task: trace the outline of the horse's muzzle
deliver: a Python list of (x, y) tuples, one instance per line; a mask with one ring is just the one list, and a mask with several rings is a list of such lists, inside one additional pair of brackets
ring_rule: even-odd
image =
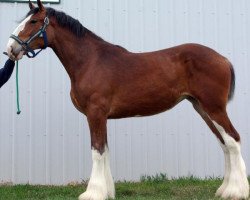
[(17, 43), (14, 41), (10, 41), (8, 46), (7, 47), (7, 54), (9, 57), (10, 58), (13, 60), (20, 60), (23, 56), (25, 53), (25, 52), (22, 47), (22, 46)]

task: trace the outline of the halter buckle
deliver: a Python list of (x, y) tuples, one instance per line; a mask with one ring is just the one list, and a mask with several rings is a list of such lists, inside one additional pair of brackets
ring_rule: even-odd
[(50, 21), (49, 20), (48, 16), (46, 16), (44, 20), (44, 24), (47, 26), (48, 26)]

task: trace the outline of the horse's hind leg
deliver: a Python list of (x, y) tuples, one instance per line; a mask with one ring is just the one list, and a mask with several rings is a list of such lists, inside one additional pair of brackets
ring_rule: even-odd
[[(222, 146), (223, 139), (222, 142), (219, 140), (224, 153), (225, 161), (225, 173), (223, 182), (219, 189), (217, 190), (216, 195), (217, 196), (221, 196), (226, 187), (227, 187), (230, 173), (230, 161), (229, 152), (226, 148), (225, 149), (223, 144)], [(212, 121), (207, 114), (201, 107), (197, 101), (193, 100), (192, 99), (193, 106), (195, 109), (201, 116), (210, 128), (212, 131), (217, 137), (218, 138), (220, 137), (220, 133), (219, 132), (216, 128)]]
[(196, 101), (192, 101), (194, 107), (206, 122), (210, 128), (215, 134), (218, 138), (221, 146), (223, 150), (225, 158), (225, 174), (223, 183), (217, 191), (216, 195), (226, 199), (228, 198), (240, 200), (238, 199), (247, 199), (249, 195), (249, 186), (247, 178), (245, 164), (241, 154), (240, 143), (240, 137), (239, 135), (231, 123), (228, 117), (225, 109), (219, 109), (216, 111), (212, 111), (207, 107), (205, 107)]
[(87, 188), (86, 192), (85, 192), (79, 196), (79, 200), (104, 200), (110, 198), (115, 198), (115, 192), (113, 179), (111, 174), (109, 156), (109, 152), (107, 144), (107, 126), (106, 128), (107, 119), (103, 111), (96, 106), (90, 106), (89, 111), (87, 115), (91, 135), (91, 139), (92, 157), (93, 163), (91, 175)]

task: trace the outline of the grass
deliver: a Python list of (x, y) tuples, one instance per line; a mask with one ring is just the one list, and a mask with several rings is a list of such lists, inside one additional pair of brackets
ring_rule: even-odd
[[(120, 182), (116, 183), (116, 199), (119, 200), (186, 200), (214, 200), (219, 199), (214, 197), (215, 192), (222, 182), (222, 180), (218, 179), (211, 179), (201, 180), (193, 177), (187, 178), (182, 178), (174, 180), (170, 180), (166, 178), (166, 176), (161, 174), (154, 177), (142, 177), (141, 182), (136, 183), (126, 182)], [(77, 200), (79, 195), (85, 190), (86, 186), (85, 184), (83, 185), (57, 186), (42, 186), (20, 185), (10, 186), (6, 185), (0, 186), (0, 200)]]

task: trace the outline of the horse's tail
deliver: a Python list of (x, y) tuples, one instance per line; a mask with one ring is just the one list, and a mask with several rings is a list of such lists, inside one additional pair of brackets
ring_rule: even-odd
[(234, 96), (235, 86), (235, 74), (234, 69), (232, 64), (230, 62), (230, 67), (229, 65), (231, 73), (231, 77), (230, 90), (228, 96), (228, 100), (232, 100), (233, 96)]

